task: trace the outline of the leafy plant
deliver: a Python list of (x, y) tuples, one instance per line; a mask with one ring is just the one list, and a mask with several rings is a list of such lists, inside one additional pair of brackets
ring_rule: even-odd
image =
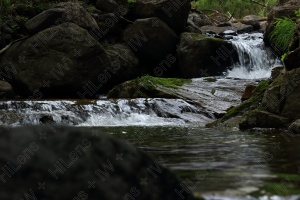
[(288, 51), (289, 50), (289, 46), (293, 38), (294, 32), (296, 28), (296, 23), (290, 18), (285, 17), (283, 18), (277, 18), (274, 23), (274, 28), (270, 34), (270, 39), (273, 44), (284, 53)]

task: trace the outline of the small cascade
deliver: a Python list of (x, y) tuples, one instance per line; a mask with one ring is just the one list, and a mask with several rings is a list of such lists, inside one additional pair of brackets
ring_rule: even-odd
[(192, 105), (181, 99), (145, 99), (142, 98), (138, 99), (99, 100), (85, 102), (75, 101), (4, 101), (0, 102), (0, 125), (9, 126), (13, 126), (51, 123), (67, 125), (86, 126), (169, 126), (175, 126), (195, 123), (202, 124), (213, 120), (213, 117), (203, 110)]
[(239, 63), (235, 64), (232, 69), (228, 70), (226, 74), (227, 76), (232, 78), (251, 79), (258, 79), (269, 78), (271, 74), (271, 69), (281, 64), (280, 60), (276, 56), (273, 52), (265, 47), (263, 40), (263, 33), (253, 33), (249, 34), (247, 33), (245, 34), (241, 34), (237, 36), (233, 36), (233, 39), (230, 40), (234, 45), (238, 53), (239, 59)]

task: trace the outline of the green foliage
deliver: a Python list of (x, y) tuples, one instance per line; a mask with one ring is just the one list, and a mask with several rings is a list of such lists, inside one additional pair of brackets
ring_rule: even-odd
[(293, 36), (296, 29), (296, 23), (290, 18), (285, 17), (283, 18), (277, 18), (274, 23), (274, 28), (270, 34), (270, 40), (277, 48), (282, 50), (283, 53), (288, 52), (290, 43), (292, 42)]
[(192, 2), (192, 6), (197, 9), (202, 10), (217, 10), (223, 13), (228, 13), (232, 14), (236, 18), (241, 18), (247, 15), (253, 14), (257, 15), (266, 16), (266, 15), (271, 7), (278, 1), (276, 0), (255, 0), (260, 3), (268, 6), (269, 7), (265, 8), (248, 0), (247, 1), (243, 0), (197, 0)]

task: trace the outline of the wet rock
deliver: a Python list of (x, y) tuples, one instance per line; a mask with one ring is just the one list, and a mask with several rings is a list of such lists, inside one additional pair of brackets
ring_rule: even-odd
[(254, 15), (248, 15), (244, 17), (243, 20), (246, 21), (251, 21), (256, 20), (256, 22), (259, 18), (260, 20), (260, 16)]
[(41, 13), (28, 21), (25, 25), (25, 26), (30, 32), (34, 32), (35, 33), (39, 31), (43, 30), (52, 26), (59, 25), (66, 22), (71, 22), (85, 29), (90, 30), (95, 30), (99, 29), (99, 28), (94, 18), (87, 12), (85, 8), (80, 5), (81, 4), (70, 2), (64, 2), (66, 3), (61, 3)]
[(0, 99), (10, 99), (14, 97), (15, 96), (14, 91), (12, 87), (12, 85), (5, 81), (1, 81), (0, 79)]
[(245, 130), (253, 128), (285, 128), (287, 127), (289, 123), (289, 119), (285, 117), (279, 116), (281, 115), (277, 115), (264, 111), (254, 110), (247, 114), (246, 119), (245, 119), (239, 124), (239, 128), (242, 130)]
[[(110, 135), (101, 133), (97, 131), (88, 131), (88, 129), (64, 127), (60, 128), (53, 126), (40, 126), (38, 127), (22, 127), (15, 129), (7, 130), (0, 127), (0, 145), (2, 150), (7, 153), (0, 155), (0, 165), (5, 166), (9, 161), (9, 166), (14, 166), (18, 173), (9, 171), (1, 177), (0, 187), (2, 188), (0, 192), (0, 198), (15, 200), (30, 196), (39, 199), (49, 200), (87, 198), (93, 200), (100, 199), (105, 200), (129, 198), (140, 200), (144, 199), (155, 200), (176, 200), (183, 199), (174, 190), (182, 191), (180, 182), (169, 170), (165, 168), (165, 158), (159, 157), (154, 160), (150, 158), (147, 154), (120, 140)], [(181, 193), (185, 199), (194, 200), (190, 193)], [(140, 183), (144, 180), (143, 184)]]
[[(110, 98), (178, 98), (175, 91), (176, 91), (176, 82), (181, 82), (182, 84), (185, 82), (189, 82), (189, 80), (183, 79), (175, 79), (170, 78), (170, 79), (157, 78), (149, 76), (144, 76), (146, 77), (136, 78), (138, 79), (128, 81), (119, 85), (115, 87), (109, 92), (107, 97)], [(166, 81), (167, 85), (162, 84)]]
[[(111, 67), (111, 63), (107, 53), (101, 45), (84, 29), (72, 23), (66, 23), (49, 28), (25, 40), (14, 43), (5, 53), (2, 57), (0, 64), (0, 70), (5, 72), (9, 71), (12, 79), (8, 81), (15, 87), (15, 92), (26, 97), (38, 94), (38, 98), (57, 97), (78, 98), (79, 93), (83, 94), (88, 98), (92, 98), (96, 93), (102, 89), (102, 85), (107, 83), (100, 80), (98, 76), (104, 73), (112, 74), (114, 70)], [(83, 85), (93, 82), (93, 92), (85, 92)]]
[(43, 124), (51, 123), (55, 122), (53, 118), (51, 117), (53, 116), (45, 115), (47, 116), (42, 116), (39, 121)]
[(124, 31), (123, 39), (127, 45), (129, 45), (138, 58), (145, 63), (152, 63), (159, 62), (165, 58), (169, 54), (173, 53), (176, 49), (176, 45), (178, 41), (178, 38), (174, 31), (168, 27), (166, 23), (155, 17), (153, 18), (141, 19), (137, 20), (128, 28)]
[(300, 119), (295, 120), (292, 124), (291, 122), (291, 124), (288, 128), (289, 131), (295, 134), (300, 134)]
[[(113, 13), (119, 10), (117, 9), (120, 9), (120, 7), (126, 8), (127, 6), (128, 1), (126, 0), (97, 0), (96, 4), (96, 8), (102, 11), (110, 13)], [(122, 14), (124, 14), (124, 15), (128, 12)]]
[(220, 34), (224, 32), (224, 31), (231, 30), (236, 32), (240, 34), (242, 33), (246, 33), (251, 32), (253, 31), (253, 27), (250, 25), (246, 25), (239, 22), (240, 23), (232, 23), (231, 26), (224, 26), (220, 27), (216, 26), (203, 26), (199, 29), (204, 33), (207, 33)]
[[(204, 35), (193, 33), (183, 33), (180, 37), (180, 41), (179, 45), (177, 49), (179, 64), (179, 69), (181, 77), (186, 78), (193, 78), (197, 77), (210, 76), (221, 75), (227, 67), (231, 66), (238, 61), (237, 53), (232, 44), (228, 42), (221, 39), (213, 38)], [(220, 55), (220, 51), (225, 52), (226, 57)]]
[(145, 18), (158, 17), (177, 33), (179, 33), (183, 31), (186, 25), (189, 13), (191, 8), (190, 1), (183, 1), (161, 0), (160, 1), (154, 0), (139, 0), (135, 2), (134, 10), (134, 14), (138, 18)]
[(243, 101), (250, 99), (253, 95), (253, 91), (255, 90), (257, 86), (255, 85), (247, 85), (241, 99)]

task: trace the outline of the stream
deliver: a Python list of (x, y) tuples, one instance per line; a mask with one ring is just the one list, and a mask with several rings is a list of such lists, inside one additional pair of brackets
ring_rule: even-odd
[(104, 98), (95, 100), (38, 100), (0, 101), (0, 125), (12, 127), (24, 125), (54, 123), (72, 126), (85, 127), (99, 132), (112, 134), (129, 142), (149, 153), (153, 158), (162, 157), (169, 168), (176, 173), (196, 196), (211, 200), (293, 200), (300, 199), (300, 138), (291, 136), (284, 132), (277, 130), (259, 130), (247, 132), (241, 132), (235, 129), (228, 131), (204, 128), (205, 124), (213, 121), (224, 114), (228, 108), (238, 105), (246, 84), (256, 84), (261, 80), (270, 77), (271, 69), (281, 64), (271, 52), (264, 48), (261, 33), (235, 35), (231, 41), (235, 46), (239, 54), (240, 60), (221, 77), (212, 77), (216, 80), (210, 83), (204, 78), (193, 79), (191, 83), (184, 85), (178, 89), (178, 94), (182, 96), (182, 99), (141, 98), (137, 99), (108, 99)]

